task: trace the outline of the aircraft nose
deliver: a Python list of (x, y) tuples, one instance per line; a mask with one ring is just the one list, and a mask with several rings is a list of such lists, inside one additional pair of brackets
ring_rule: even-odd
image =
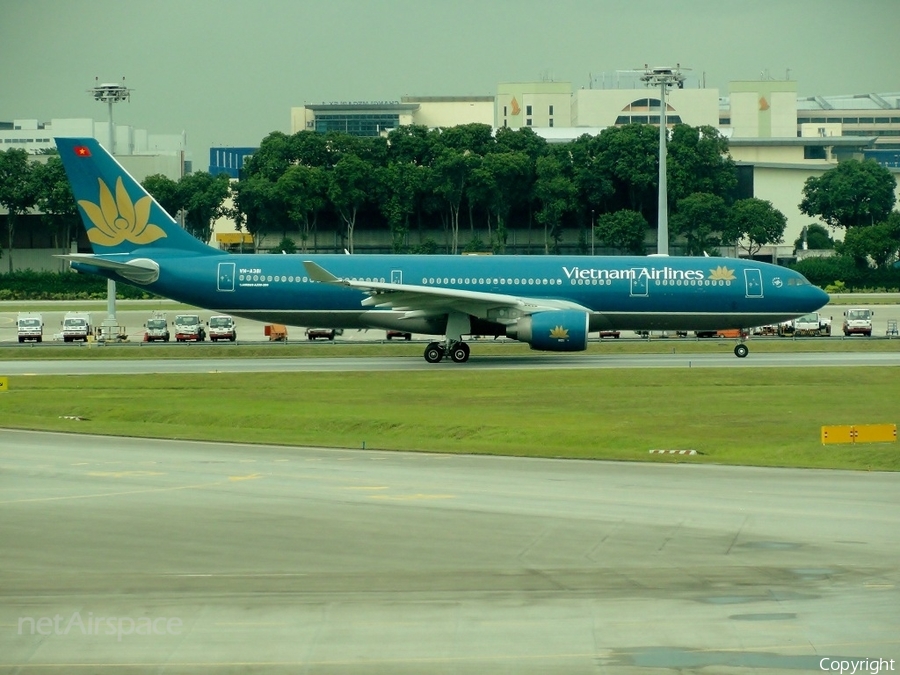
[(830, 295), (823, 290), (815, 286), (811, 286), (811, 295), (810, 299), (812, 304), (816, 306), (810, 311), (813, 311), (827, 305), (830, 301)]

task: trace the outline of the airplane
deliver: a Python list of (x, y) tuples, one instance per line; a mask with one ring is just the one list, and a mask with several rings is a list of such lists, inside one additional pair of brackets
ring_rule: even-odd
[[(56, 138), (56, 143), (94, 252), (62, 255), (77, 272), (98, 274), (180, 302), (221, 313), (269, 323), (351, 329), (383, 329), (439, 336), (424, 349), (424, 360), (435, 364), (445, 358), (458, 363), (467, 362), (471, 352), (464, 336), (505, 336), (545, 351), (574, 352), (587, 349), (589, 333), (607, 330), (701, 331), (748, 328), (785, 321), (815, 311), (827, 303), (830, 296), (790, 269), (757, 261), (722, 257), (616, 256), (529, 256), (278, 254), (231, 254), (211, 247), (190, 235), (92, 138)], [(749, 351), (742, 338), (733, 350), (743, 359)]]

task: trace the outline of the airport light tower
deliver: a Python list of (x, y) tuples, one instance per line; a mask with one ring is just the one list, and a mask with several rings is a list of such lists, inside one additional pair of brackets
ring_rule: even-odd
[[(100, 84), (99, 79), (95, 78), (96, 85), (88, 91), (96, 101), (106, 102), (108, 106), (108, 150), (111, 155), (115, 155), (115, 136), (113, 120), (113, 104), (130, 100), (131, 90), (124, 85), (124, 76), (121, 83), (112, 83)], [(110, 279), (107, 283), (107, 318), (101, 323), (101, 336), (105, 339), (114, 339), (119, 336), (120, 332), (116, 314), (116, 282)]]
[(659, 147), (659, 180), (658, 209), (658, 255), (668, 255), (668, 217), (666, 155), (667, 130), (666, 115), (667, 107), (666, 98), (667, 90), (674, 85), (682, 89), (685, 76), (682, 74), (680, 64), (676, 64), (676, 68), (666, 67), (651, 68), (645, 64), (644, 73), (640, 78), (648, 87), (656, 86), (660, 88)]
[(113, 104), (119, 102), (130, 100), (130, 96), (131, 90), (124, 85), (124, 76), (121, 83), (113, 83), (99, 84), (99, 79), (95, 77), (96, 85), (87, 92), (92, 94), (96, 101), (106, 102), (108, 106), (109, 132), (109, 153), (115, 155), (115, 137), (113, 121)]

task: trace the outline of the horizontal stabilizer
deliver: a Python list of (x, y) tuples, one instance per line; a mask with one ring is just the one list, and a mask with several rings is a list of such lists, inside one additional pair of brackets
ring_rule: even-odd
[(99, 256), (91, 254), (67, 254), (54, 256), (68, 260), (72, 263), (82, 264), (113, 271), (123, 278), (138, 284), (149, 284), (155, 282), (159, 277), (159, 266), (155, 261), (144, 258), (135, 259), (125, 262), (114, 260), (107, 256)]

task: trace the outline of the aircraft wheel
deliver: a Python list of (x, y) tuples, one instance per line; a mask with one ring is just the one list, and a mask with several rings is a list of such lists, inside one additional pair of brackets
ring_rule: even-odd
[(444, 355), (443, 347), (438, 342), (433, 342), (428, 345), (424, 353), (425, 360), (429, 363), (437, 363), (441, 361)]
[(450, 355), (452, 360), (457, 363), (463, 363), (468, 360), (470, 353), (470, 348), (465, 342), (458, 342), (451, 347)]
[(463, 363), (468, 360), (470, 351), (468, 347), (465, 343), (460, 342), (453, 345), (450, 349), (449, 355), (454, 362), (459, 363)]
[(749, 352), (749, 350), (747, 346), (743, 344), (737, 344), (734, 349), (734, 354), (739, 358), (743, 358), (747, 356)]

